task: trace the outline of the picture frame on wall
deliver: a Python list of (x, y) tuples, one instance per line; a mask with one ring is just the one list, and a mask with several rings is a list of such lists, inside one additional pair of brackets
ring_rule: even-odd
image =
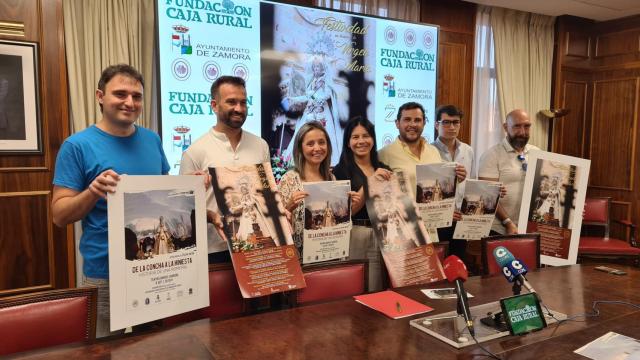
[(42, 126), (40, 110), (38, 58), (38, 44), (31, 42), (0, 40), (0, 154), (34, 154), (42, 153), (42, 143), (41, 130)]

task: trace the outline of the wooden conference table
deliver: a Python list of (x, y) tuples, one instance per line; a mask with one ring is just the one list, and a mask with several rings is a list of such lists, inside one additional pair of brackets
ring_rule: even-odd
[[(481, 350), (475, 345), (458, 350), (410, 326), (409, 320), (423, 315), (393, 320), (350, 299), (220, 321), (201, 320), (141, 335), (99, 340), (92, 344), (69, 345), (20, 354), (17, 358), (34, 359), (249, 359), (460, 359), (486, 358)], [(539, 332), (519, 337), (509, 336), (487, 342), (484, 346), (504, 359), (585, 359), (572, 351), (611, 330), (635, 338), (640, 338), (640, 310), (622, 305), (600, 304), (600, 317), (581, 318), (558, 325), (553, 324)], [(615, 300), (640, 304), (640, 269), (621, 266), (629, 275), (618, 276), (596, 271), (590, 266), (576, 266), (548, 268), (530, 272), (527, 278), (549, 308), (571, 315), (590, 312), (593, 300)], [(511, 287), (502, 276), (488, 278), (470, 278), (465, 284), (466, 290), (474, 295), (470, 300), (471, 306), (487, 303), (511, 295)], [(455, 300), (430, 300), (419, 291), (423, 286), (395, 290), (435, 308), (431, 315), (455, 310)]]

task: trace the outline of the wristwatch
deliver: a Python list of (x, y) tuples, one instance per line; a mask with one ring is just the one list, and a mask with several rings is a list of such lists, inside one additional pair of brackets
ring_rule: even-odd
[(503, 226), (507, 226), (509, 224), (514, 222), (509, 218), (508, 217), (501, 221), (501, 222)]

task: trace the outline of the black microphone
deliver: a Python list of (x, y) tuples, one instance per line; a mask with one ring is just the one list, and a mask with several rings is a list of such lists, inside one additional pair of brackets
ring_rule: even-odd
[(468, 278), (468, 272), (464, 263), (456, 255), (451, 255), (444, 260), (443, 264), (444, 272), (448, 281), (454, 283), (458, 301), (458, 312), (462, 314), (466, 322), (467, 327), (472, 337), (475, 337), (475, 333), (467, 296), (467, 294), (462, 283)]

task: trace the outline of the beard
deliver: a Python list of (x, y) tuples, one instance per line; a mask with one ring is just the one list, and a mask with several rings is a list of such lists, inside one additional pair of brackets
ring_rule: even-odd
[(521, 149), (525, 147), (529, 140), (529, 136), (512, 136), (508, 134), (507, 137), (509, 142), (512, 146), (513, 148), (517, 149)]
[[(247, 116), (245, 113), (241, 113), (233, 111), (229, 111), (228, 113), (224, 114), (224, 116), (219, 116), (219, 120), (229, 127), (235, 129), (240, 129), (246, 120)], [(241, 118), (241, 120), (232, 120), (232, 116), (233, 116), (238, 114)]]

